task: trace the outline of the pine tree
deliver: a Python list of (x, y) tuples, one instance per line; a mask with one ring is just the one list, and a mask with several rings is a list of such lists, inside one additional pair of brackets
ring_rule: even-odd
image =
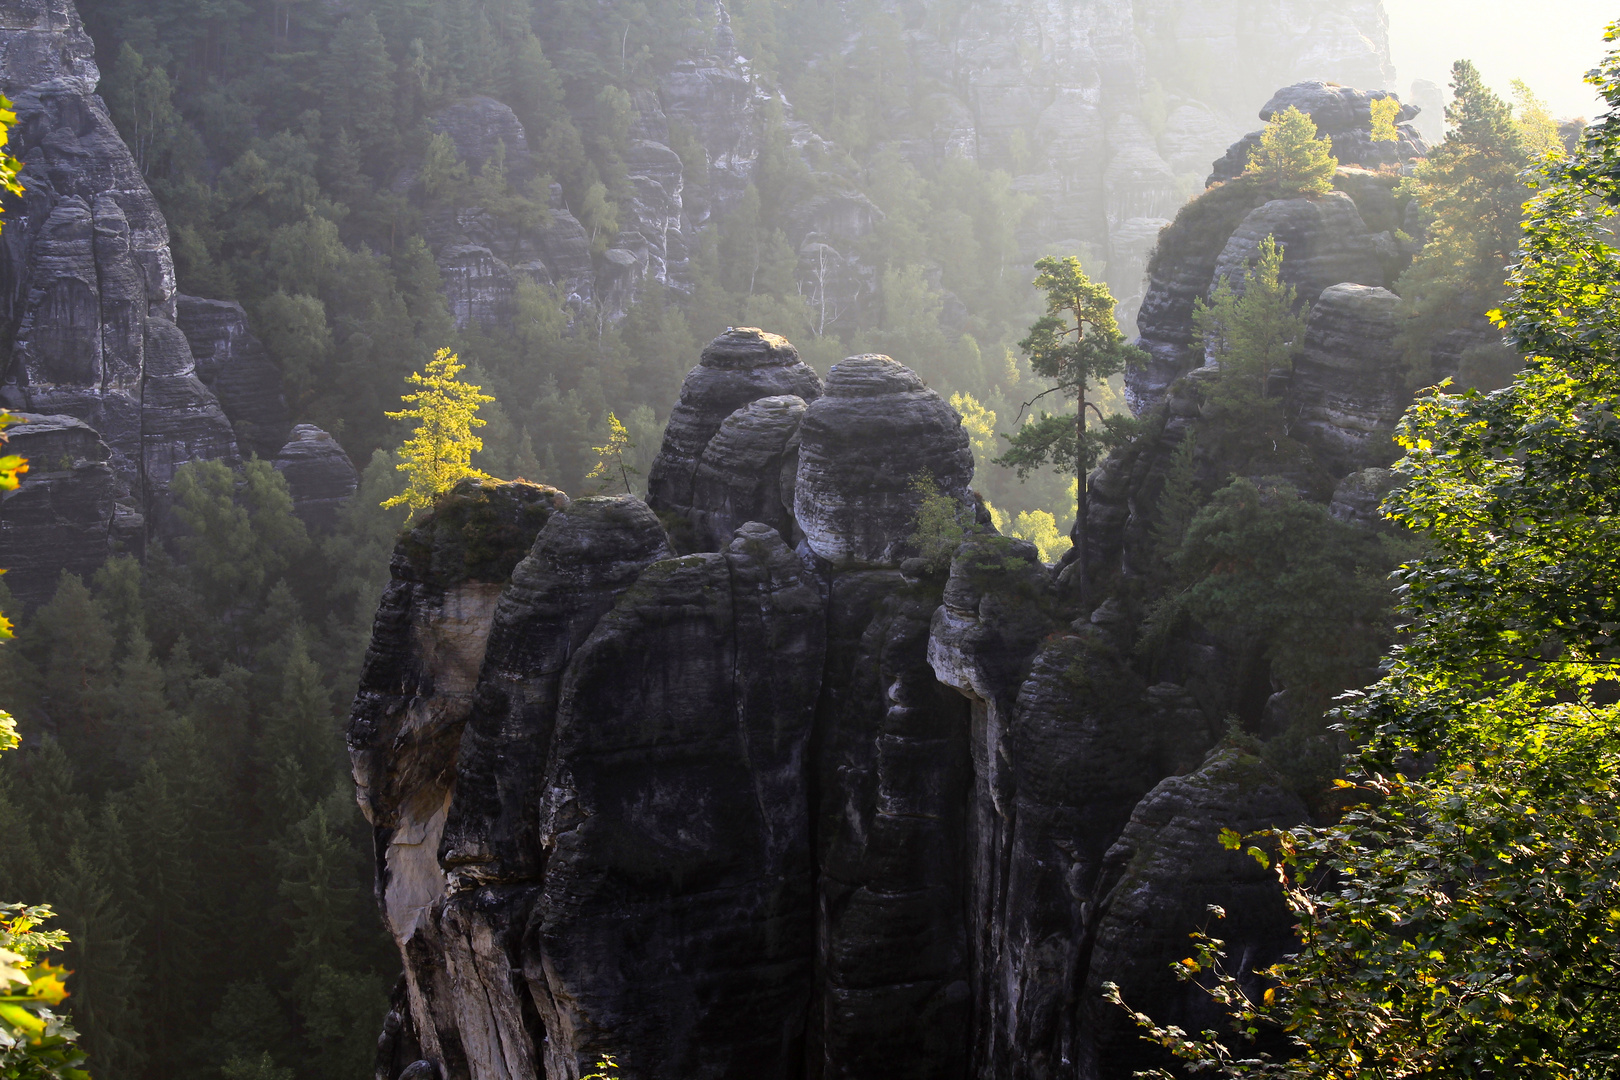
[(1262, 133), (1259, 145), (1251, 149), (1246, 174), (1284, 196), (1325, 194), (1332, 190), (1332, 180), (1339, 163), (1331, 154), (1331, 141), (1317, 136), (1317, 126), (1310, 116), (1293, 105), (1273, 116)]
[(1047, 257), (1037, 262), (1035, 286), (1046, 293), (1046, 314), (1036, 322), (1020, 345), (1037, 374), (1055, 383), (1034, 400), (1054, 392), (1077, 401), (1076, 417), (1046, 415), (1024, 424), (1016, 434), (1007, 437), (1011, 445), (996, 463), (1017, 469), (1020, 478), (1045, 465), (1070, 472), (1078, 479), (1077, 514), (1072, 537), (1082, 604), (1089, 600), (1087, 533), (1088, 509), (1087, 475), (1109, 443), (1123, 437), (1132, 427), (1125, 418), (1105, 418), (1103, 436), (1087, 432), (1086, 408), (1101, 412), (1086, 399), (1090, 384), (1116, 374), (1143, 354), (1125, 341), (1115, 318), (1115, 301), (1105, 283), (1093, 283), (1084, 272), (1077, 257)]
[[(1436, 352), (1448, 346), (1448, 338), (1460, 332), (1469, 339), (1489, 343), (1498, 339), (1485, 316), (1506, 301), (1507, 269), (1518, 248), (1523, 205), (1530, 194), (1521, 177), (1532, 161), (1509, 105), (1492, 92), (1472, 64), (1461, 60), (1453, 67), (1453, 100), (1445, 112), (1450, 129), (1445, 140), (1429, 154), (1403, 188), (1429, 216), (1426, 243), (1395, 288), (1402, 298), (1403, 329), (1400, 340), (1410, 368), (1420, 383), (1431, 377)], [(1510, 360), (1485, 389), (1503, 382), (1517, 363)]]
[(407, 490), (381, 503), (382, 507), (409, 506), (411, 518), (419, 511), (431, 508), (439, 497), (461, 480), (485, 475), (471, 467), (471, 456), (482, 449), (482, 440), (471, 432), (487, 423), (476, 415), (480, 406), (496, 399), (480, 392), (480, 387), (459, 381), (458, 377), (465, 367), (450, 349), (439, 349), (423, 373), (412, 373), (406, 381), (422, 389), (402, 396), (403, 403), (414, 407), (385, 414), (391, 419), (417, 420), (419, 424), (400, 447), (397, 469), (408, 476)]
[(1307, 315), (1297, 310), (1297, 289), (1281, 282), (1284, 251), (1269, 234), (1259, 245), (1255, 263), (1241, 280), (1242, 294), (1237, 293), (1232, 282), (1223, 276), (1207, 305), (1201, 297), (1194, 302), (1195, 339), (1209, 359), (1220, 365), (1221, 377), (1210, 399), (1230, 409), (1247, 409), (1267, 398), (1267, 384), (1275, 371), (1286, 369), (1303, 348)]

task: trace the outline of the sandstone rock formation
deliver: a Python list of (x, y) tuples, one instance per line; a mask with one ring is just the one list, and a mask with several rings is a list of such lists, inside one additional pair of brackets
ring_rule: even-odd
[(256, 453), (260, 458), (272, 459), (285, 442), (291, 425), (279, 370), (248, 325), (246, 314), (239, 303), (192, 297), (177, 295), (177, 324), (188, 340), (199, 379), (213, 392), (233, 426), (242, 454)]
[[(1156, 980), (1171, 942), (1197, 925), (1207, 902), (1249, 905), (1236, 939), (1266, 953), (1289, 935), (1286, 911), (1215, 842), (1222, 823), (1292, 824), (1302, 812), (1263, 763), (1228, 749), (1206, 761), (1233, 691), (1199, 697), (1179, 683), (1148, 684), (1134, 662), (1117, 607), (1072, 611), (1032, 546), (978, 525), (942, 577), (907, 556), (925, 474), (972, 519), (971, 457), (956, 413), (907, 369), (879, 355), (845, 359), (822, 385), (785, 340), (748, 329), (718, 338), (689, 376), (651, 478), (653, 507), (628, 496), (575, 500), (534, 485), (467, 483), (410, 533), (397, 551), (348, 733), (362, 805), (376, 832), (378, 900), (406, 965), (380, 1050), (379, 1078), (578, 1078), (604, 1053), (642, 1077), (1124, 1077), (1133, 1058), (1118, 1017), (1097, 1007), (1096, 985), (1113, 979), (1187, 1012)], [(1152, 948), (1129, 947), (1146, 919)]]
[[(752, 452), (765, 455), (761, 467), (778, 458), (777, 479), (787, 466), (797, 471), (797, 453), (788, 445), (797, 441), (798, 420), (803, 415), (787, 401), (779, 411), (765, 405), (743, 416), (733, 416), (768, 397), (788, 397), (811, 403), (823, 394), (822, 378), (799, 358), (797, 350), (782, 337), (748, 327), (730, 330), (704, 349), (699, 365), (688, 374), (669, 420), (661, 450), (648, 474), (648, 503), (657, 511), (683, 514), (693, 511), (705, 534), (697, 539), (709, 549), (717, 549), (730, 538), (709, 535), (708, 517), (717, 516), (728, 520), (736, 513), (732, 483), (721, 474), (742, 465), (740, 457), (711, 461), (707, 471), (702, 470), (706, 448), (724, 430), (726, 444), (757, 443)], [(781, 512), (770, 504), (767, 486), (741, 495), (762, 512), (762, 522)], [(791, 480), (784, 500), (780, 486), (775, 497), (780, 508), (792, 508)], [(763, 486), (772, 478), (763, 475), (752, 478)], [(694, 503), (699, 491), (707, 501), (700, 505)]]
[[(1401, 104), (1396, 120), (1398, 138), (1393, 141), (1373, 141), (1372, 132), (1371, 102), (1397, 97), (1387, 90), (1361, 90), (1348, 86), (1317, 80), (1283, 87), (1260, 110), (1260, 120), (1268, 122), (1291, 106), (1309, 115), (1317, 125), (1319, 137), (1326, 137), (1341, 165), (1369, 168), (1405, 164), (1427, 153), (1428, 145), (1412, 123), (1424, 110), (1415, 104)], [(1235, 143), (1220, 160), (1215, 162), (1209, 183), (1223, 182), (1239, 176), (1247, 167), (1250, 150), (1259, 144), (1260, 134), (1257, 130)]]
[(301, 424), (293, 428), (288, 442), (281, 447), (274, 460), (274, 466), (285, 478), (293, 500), (294, 511), (313, 533), (333, 532), (338, 522), (338, 512), (357, 491), (358, 474), (343, 449), (330, 434), (313, 425)]
[(190, 459), (237, 459), (235, 436), (220, 403), (198, 377), (187, 339), (176, 326), (175, 282), (166, 224), (127, 147), (94, 92), (99, 77), (89, 39), (70, 0), (16, 0), (0, 7), (0, 88), (15, 103), (18, 119), (8, 148), (23, 161), (24, 197), (5, 202), (5, 227), (0, 236), (0, 326), (12, 347), (0, 397), (11, 408), (75, 416), (93, 427), (108, 447), (116, 478), (149, 510), (158, 507), (174, 469)]
[(1399, 328), (1397, 316), (1398, 297), (1384, 289), (1346, 283), (1325, 290), (1311, 312), (1303, 354), (1295, 364), (1291, 398), (1298, 415), (1297, 434), (1334, 473), (1391, 465), (1400, 452), (1392, 440), (1396, 425), (1412, 398), (1412, 386), (1396, 338)]
[(5, 551), (7, 569), (5, 584), (24, 605), (33, 606), (48, 600), (55, 590), (62, 570), (88, 577), (106, 560), (114, 547), (118, 484), (109, 462), (111, 453), (93, 429), (75, 417), (14, 413), (20, 422), (9, 430), (5, 453), (21, 454), (30, 461), (19, 488), (0, 497), (0, 549)]
[(930, 481), (939, 493), (969, 505), (973, 462), (967, 435), (955, 410), (906, 367), (882, 355), (864, 355), (843, 360), (830, 371), (825, 395), (810, 405), (804, 417), (793, 510), (809, 550), (830, 563), (898, 563), (915, 528), (919, 481)]
[[(1275, 198), (1251, 178), (1228, 179), (1216, 184), (1178, 214), (1175, 221), (1159, 235), (1148, 268), (1147, 291), (1138, 314), (1139, 345), (1149, 354), (1149, 363), (1126, 373), (1126, 398), (1138, 415), (1162, 403), (1170, 383), (1205, 360), (1193, 346), (1193, 311), (1196, 300), (1209, 298), (1223, 277), (1238, 291), (1262, 239), (1271, 234), (1284, 249), (1282, 279), (1297, 289), (1302, 304), (1311, 305), (1328, 288), (1345, 283), (1389, 289), (1410, 262), (1412, 247), (1398, 236), (1421, 227), (1408, 217), (1410, 202), (1396, 194), (1397, 172), (1374, 171), (1353, 160), (1336, 171), (1333, 192), (1319, 196)], [(1294, 102), (1321, 112), (1323, 130), (1334, 133), (1337, 145), (1376, 149), (1357, 155), (1376, 165), (1385, 143), (1371, 143), (1369, 101), (1387, 94), (1312, 83), (1283, 88), (1262, 114)], [(1424, 152), (1424, 143), (1413, 133), (1398, 146), (1402, 161)], [(1235, 144), (1227, 158), (1232, 162), (1246, 161), (1248, 140)]]

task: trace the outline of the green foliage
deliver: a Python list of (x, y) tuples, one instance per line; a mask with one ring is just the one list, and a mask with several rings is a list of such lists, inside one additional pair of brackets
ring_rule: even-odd
[(1318, 138), (1316, 125), (1310, 116), (1293, 105), (1273, 116), (1262, 133), (1260, 144), (1251, 149), (1245, 175), (1253, 177), (1260, 184), (1282, 196), (1325, 194), (1330, 191), (1338, 162), (1332, 155), (1330, 139)]
[(462, 382), (456, 377), (466, 368), (450, 349), (440, 349), (423, 372), (409, 375), (407, 382), (422, 389), (402, 396), (402, 401), (412, 408), (386, 413), (390, 419), (419, 421), (399, 450), (400, 463), (395, 467), (409, 478), (405, 491), (382, 502), (383, 507), (408, 506), (412, 518), (420, 510), (429, 509), (460, 480), (484, 476), (470, 465), (472, 456), (483, 448), (482, 440), (471, 433), (474, 427), (482, 427), (488, 422), (476, 415), (481, 405), (495, 401), (495, 397), (480, 393), (480, 387)]
[(65, 932), (36, 930), (37, 926), (55, 915), (49, 907), (0, 904), (0, 1078), (7, 1080), (88, 1080), (88, 1073), (78, 1067), (86, 1060), (76, 1045), (77, 1034), (55, 1010), (69, 994), (63, 980), (67, 972), (43, 959), (48, 951), (62, 948), (67, 939)]
[(1400, 135), (1397, 126), (1400, 109), (1400, 102), (1391, 96), (1372, 100), (1369, 104), (1372, 124), (1371, 137), (1373, 142), (1399, 142)]
[[(1177, 584), (1153, 609), (1145, 635), (1150, 643), (1168, 632), (1177, 619), (1190, 618), (1238, 641), (1258, 642), (1275, 678), (1296, 693), (1302, 715), (1319, 716), (1331, 696), (1374, 667), (1390, 633), (1384, 618), (1389, 592), (1385, 578), (1395, 559), (1378, 537), (1334, 520), (1321, 505), (1304, 501), (1286, 482), (1273, 479), (1260, 484), (1242, 478), (1233, 480), (1188, 519), (1168, 564)], [(1160, 516), (1165, 547), (1194, 498), (1188, 476), (1191, 443), (1182, 444)]]
[(1287, 371), (1303, 349), (1307, 312), (1298, 309), (1297, 289), (1282, 283), (1280, 274), (1285, 253), (1270, 234), (1260, 243), (1256, 261), (1241, 282), (1244, 291), (1237, 293), (1228, 277), (1222, 277), (1207, 304), (1201, 297), (1195, 300), (1193, 317), (1196, 344), (1220, 366), (1221, 377), (1209, 394), (1211, 403), (1235, 416), (1251, 418), (1265, 409), (1268, 382), (1275, 371)]
[(631, 439), (629, 432), (614, 413), (609, 412), (607, 419), (608, 425), (608, 439), (604, 446), (592, 447), (592, 452), (598, 456), (598, 461), (585, 479), (605, 485), (616, 472), (623, 483), (625, 494), (633, 494), (631, 475), (641, 472), (629, 463), (626, 457), (634, 451), (636, 445)]
[[(1620, 399), (1620, 306), (1613, 285), (1620, 263), (1610, 242), (1620, 191), (1620, 52), (1592, 75), (1612, 109), (1572, 156), (1544, 164), (1500, 320), (1528, 365), (1509, 387), (1493, 394), (1429, 395), (1410, 412), (1402, 429), (1407, 483), (1387, 501), (1390, 515), (1425, 535), (1432, 547), (1400, 571), (1407, 633), (1383, 680), (1344, 711), (1364, 744), (1343, 787), (1367, 799), (1333, 826), (1290, 829), (1254, 846), (1276, 864), (1299, 922), (1300, 952), (1266, 973), (1272, 987), (1256, 1000), (1223, 961), (1220, 940), (1204, 935), (1183, 967), (1231, 1012), (1232, 1032), (1189, 1033), (1142, 1018), (1153, 1038), (1197, 1071), (1319, 1078), (1426, 1076), (1565, 1078), (1613, 1075), (1620, 1029), (1610, 984), (1620, 956), (1620, 884), (1614, 854), (1620, 838), (1620, 707), (1613, 704), (1620, 668), (1612, 643), (1620, 591), (1613, 561), (1620, 511), (1614, 467), (1620, 442), (1613, 404)], [(1282, 1035), (1295, 1056), (1285, 1061), (1252, 1051), (1252, 1039)], [(1423, 761), (1421, 777), (1401, 774)]]
[(254, 460), (245, 463), (239, 476), (221, 461), (196, 460), (179, 467), (171, 484), (175, 516), (188, 530), (178, 545), (188, 559), (188, 568), (202, 594), (222, 608), (252, 604), (264, 596), (267, 587), (305, 552), (309, 543), (302, 523), (292, 513), (292, 499), (284, 478), (269, 462)]
[(957, 550), (973, 531), (974, 517), (972, 509), (950, 494), (940, 491), (932, 475), (922, 474), (913, 478), (910, 486), (920, 500), (914, 521), (914, 530), (908, 539), (909, 544), (930, 573), (940, 574), (948, 570)]
[[(1397, 285), (1404, 323), (1400, 340), (1410, 368), (1420, 383), (1432, 377), (1434, 352), (1456, 331), (1466, 331), (1475, 337), (1492, 337), (1485, 315), (1505, 301), (1508, 268), (1518, 247), (1523, 206), (1530, 193), (1522, 176), (1532, 162), (1525, 138), (1508, 105), (1490, 91), (1472, 64), (1461, 60), (1453, 67), (1453, 100), (1445, 112), (1450, 126), (1446, 139), (1429, 154), (1403, 188), (1429, 218), (1426, 243)], [(1499, 379), (1480, 388), (1493, 389), (1502, 384)]]
[(1073, 256), (1062, 258), (1050, 257), (1037, 261), (1035, 286), (1045, 292), (1046, 312), (1030, 329), (1028, 336), (1019, 343), (1036, 374), (1055, 384), (1035, 399), (1054, 393), (1076, 400), (1079, 409), (1073, 418), (1043, 413), (1007, 438), (1010, 445), (996, 463), (1016, 469), (1021, 476), (1046, 465), (1082, 477), (1109, 448), (1135, 432), (1126, 417), (1107, 417), (1101, 433), (1088, 432), (1086, 394), (1090, 384), (1121, 372), (1127, 364), (1140, 362), (1142, 352), (1127, 344), (1114, 316), (1115, 302), (1106, 284), (1091, 281)]

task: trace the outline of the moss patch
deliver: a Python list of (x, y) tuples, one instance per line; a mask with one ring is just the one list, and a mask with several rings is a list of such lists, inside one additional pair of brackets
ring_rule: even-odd
[(433, 512), (403, 535), (397, 553), (404, 558), (415, 580), (446, 587), (468, 581), (501, 583), (509, 580), (517, 563), (528, 553), (541, 529), (555, 511), (566, 505), (566, 496), (555, 488), (523, 481), (505, 482), (464, 480), (438, 501)]

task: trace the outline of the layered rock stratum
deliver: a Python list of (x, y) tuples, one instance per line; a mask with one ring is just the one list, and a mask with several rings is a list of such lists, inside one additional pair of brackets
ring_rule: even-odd
[(300, 514), (316, 528), (330, 527), (337, 506), (354, 491), (354, 470), (330, 436), (313, 428), (293, 434), (279, 369), (251, 331), (241, 305), (178, 294), (166, 220), (96, 90), (100, 78), (93, 47), (72, 0), (0, 0), (0, 88), (18, 113), (6, 150), (22, 161), (22, 197), (5, 197), (0, 242), (0, 337), (7, 358), (0, 376), (0, 402), (23, 421), (11, 430), (12, 448), (33, 464), (19, 489), (0, 500), (1, 562), (15, 570), (7, 582), (24, 605), (48, 599), (63, 569), (86, 576), (117, 551), (141, 553), (149, 535), (169, 529), (168, 487), (177, 469), (192, 461), (218, 460), (233, 465), (252, 454), (277, 462), (292, 483)]

